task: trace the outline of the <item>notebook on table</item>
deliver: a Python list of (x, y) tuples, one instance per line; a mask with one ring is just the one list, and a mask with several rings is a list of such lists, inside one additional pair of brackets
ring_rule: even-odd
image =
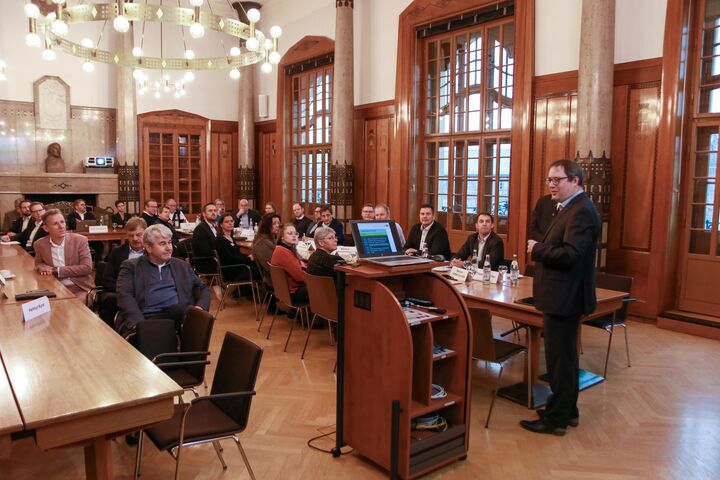
[(386, 266), (399, 266), (431, 263), (432, 259), (408, 256), (403, 254), (395, 222), (391, 220), (351, 220), (351, 227), (353, 239), (360, 259)]

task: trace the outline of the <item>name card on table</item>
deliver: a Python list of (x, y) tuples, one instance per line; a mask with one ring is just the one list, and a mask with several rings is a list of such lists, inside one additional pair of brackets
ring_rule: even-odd
[(449, 274), (452, 279), (459, 282), (465, 282), (470, 272), (464, 268), (453, 266)]
[[(500, 278), (501, 278), (499, 272), (495, 271), (491, 271), (490, 280), (490, 284), (496, 284), (498, 283)], [(478, 281), (482, 282), (483, 280), (483, 273), (484, 272), (480, 271), (476, 273), (475, 273), (472, 278), (474, 281)]]
[(46, 296), (41, 297), (23, 304), (22, 305), (23, 322), (27, 322), (40, 316), (50, 312), (50, 305), (49, 298)]
[(88, 232), (91, 233), (109, 233), (108, 226), (104, 225), (105, 226), (89, 226), (88, 228)]

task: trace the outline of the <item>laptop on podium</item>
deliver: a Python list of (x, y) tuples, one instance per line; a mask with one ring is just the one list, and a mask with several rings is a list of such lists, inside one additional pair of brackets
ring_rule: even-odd
[(395, 222), (391, 220), (351, 220), (352, 236), (360, 258), (369, 262), (387, 266), (400, 266), (432, 263), (431, 259), (409, 256), (403, 254)]

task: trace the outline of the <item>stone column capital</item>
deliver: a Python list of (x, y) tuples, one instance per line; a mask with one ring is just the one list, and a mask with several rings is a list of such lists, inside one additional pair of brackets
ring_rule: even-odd
[(354, 1), (352, 0), (336, 0), (336, 8), (347, 7), (351, 8), (352, 9), (354, 8), (354, 4), (353, 6)]

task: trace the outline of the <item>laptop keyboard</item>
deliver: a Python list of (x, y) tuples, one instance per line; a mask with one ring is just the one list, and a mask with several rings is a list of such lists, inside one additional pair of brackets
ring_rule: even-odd
[(379, 257), (378, 257), (371, 259), (375, 262), (379, 263), (394, 262), (399, 260), (408, 259), (408, 256), (403, 255), (401, 256)]

